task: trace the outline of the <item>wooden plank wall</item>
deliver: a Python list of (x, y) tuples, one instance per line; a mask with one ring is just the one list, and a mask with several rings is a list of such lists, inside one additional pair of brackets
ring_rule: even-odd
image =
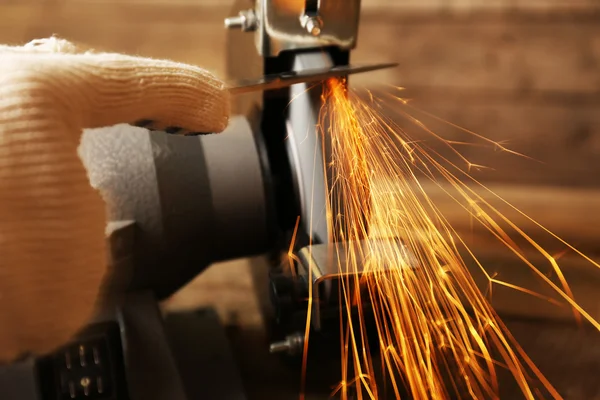
[[(399, 61), (400, 69), (380, 74), (381, 80), (408, 88), (403, 96), (412, 98), (417, 105), (445, 119), (499, 141), (508, 141), (510, 147), (544, 162), (540, 164), (476, 148), (464, 147), (460, 149), (474, 162), (496, 168), (474, 174), (481, 179), (543, 184), (597, 186), (600, 182), (600, 111), (600, 24), (599, 3), (592, 1), (430, 1), (437, 4), (435, 10), (399, 7), (380, 8), (364, 14), (361, 35), (362, 41), (356, 56), (366, 60)], [(457, 130), (434, 124), (442, 136), (466, 141), (467, 135), (459, 135)], [(426, 139), (427, 135), (415, 133), (419, 138)]]
[[(513, 148), (546, 163), (542, 164), (475, 148), (461, 148), (472, 161), (495, 168), (475, 174), (479, 179), (557, 185), (597, 186), (600, 181), (600, 3), (595, 0), (364, 0), (358, 50), (353, 54), (356, 62), (395, 61), (401, 63), (399, 69), (356, 77), (355, 86), (389, 91), (387, 84), (408, 88), (402, 95), (414, 99), (415, 104), (443, 118), (497, 140), (507, 141)], [(34, 38), (55, 34), (102, 49), (177, 60), (201, 65), (222, 75), (226, 73), (227, 38), (221, 20), (231, 12), (234, 0), (2, 0), (0, 4), (0, 43), (22, 43)], [(450, 127), (436, 126), (443, 137), (467, 139)], [(428, 139), (422, 132), (412, 132), (416, 139)], [(251, 67), (260, 68), (256, 61)]]

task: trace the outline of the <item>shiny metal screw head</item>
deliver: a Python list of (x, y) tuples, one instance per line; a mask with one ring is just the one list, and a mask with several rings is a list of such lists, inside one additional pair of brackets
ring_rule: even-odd
[(305, 23), (305, 28), (307, 32), (314, 36), (318, 36), (321, 34), (322, 26), (323, 25), (321, 19), (317, 17), (307, 17)]
[(271, 344), (269, 349), (270, 353), (282, 353), (284, 352), (288, 354), (293, 355), (297, 354), (302, 351), (304, 343), (304, 335), (300, 333), (294, 333), (287, 336), (284, 340), (279, 342), (275, 342)]
[(225, 27), (229, 29), (240, 29), (245, 32), (252, 31), (256, 30), (258, 23), (255, 12), (252, 8), (248, 10), (242, 11), (237, 16), (233, 17), (229, 17), (225, 19)]

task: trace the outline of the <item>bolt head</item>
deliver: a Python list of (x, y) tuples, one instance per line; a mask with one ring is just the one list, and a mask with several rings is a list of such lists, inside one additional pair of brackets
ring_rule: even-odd
[(254, 31), (257, 27), (257, 19), (254, 10), (250, 9), (250, 10), (241, 11), (238, 16), (226, 18), (225, 21), (225, 27), (231, 29), (233, 28), (240, 29), (245, 32)]
[(321, 34), (322, 24), (321, 20), (315, 17), (311, 17), (307, 19), (306, 24), (306, 29), (310, 34), (314, 36), (318, 36)]

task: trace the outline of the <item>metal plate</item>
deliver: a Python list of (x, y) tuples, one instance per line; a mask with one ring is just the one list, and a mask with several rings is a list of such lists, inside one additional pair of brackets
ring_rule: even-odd
[[(349, 50), (355, 48), (357, 41), (361, 0), (320, 0), (316, 3), (317, 9), (312, 11), (307, 8), (308, 1), (272, 0), (256, 0), (256, 16), (258, 21), (255, 36), (257, 51), (264, 57), (274, 57), (285, 51), (313, 49), (331, 46), (344, 50)], [(317, 17), (321, 21), (320, 33), (315, 36), (309, 32), (303, 22), (308, 13)]]
[(337, 66), (330, 68), (325, 68), (307, 69), (299, 71), (292, 71), (274, 75), (268, 75), (256, 79), (242, 80), (232, 83), (229, 89), (232, 94), (239, 94), (257, 91), (262, 91), (279, 89), (300, 83), (306, 83), (322, 81), (331, 78), (338, 77), (396, 67), (399, 64), (393, 63), (382, 63), (384, 64), (360, 65)]

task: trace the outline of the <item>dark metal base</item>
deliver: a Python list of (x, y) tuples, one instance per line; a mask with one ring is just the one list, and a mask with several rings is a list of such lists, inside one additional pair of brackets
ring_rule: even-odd
[[(155, 298), (149, 294), (142, 293), (129, 295), (115, 313), (100, 320), (69, 344), (46, 357), (35, 359), (31, 358), (17, 363), (0, 367), (0, 400), (68, 400), (72, 399), (117, 400), (199, 400), (203, 399), (246, 400), (241, 378), (227, 340), (226, 332), (214, 310), (206, 309), (169, 315), (163, 320)], [(103, 385), (99, 391), (96, 383), (99, 376)], [(86, 354), (82, 363), (79, 353), (80, 349)], [(92, 382), (85, 392), (82, 384)], [(93, 361), (100, 354), (100, 361)]]
[[(196, 400), (297, 399), (300, 392), (301, 360), (270, 355), (268, 351), (268, 335), (263, 331), (250, 331), (243, 329), (224, 329), (212, 308), (170, 315), (163, 319), (154, 298), (146, 294), (129, 295), (112, 322), (118, 322), (122, 347), (122, 362), (126, 392), (112, 391), (112, 397), (91, 396), (82, 398), (109, 400)], [(571, 323), (540, 321), (505, 316), (503, 320), (527, 353), (564, 398), (570, 400), (587, 400), (600, 399), (600, 332)], [(57, 382), (48, 371), (48, 362), (29, 359), (9, 366), (0, 367), (0, 400), (41, 400), (70, 399), (69, 393), (61, 397), (57, 391)], [(306, 393), (306, 400), (327, 400), (339, 378), (340, 364), (335, 349), (320, 348), (309, 360)], [(501, 399), (520, 400), (523, 396), (509, 373), (498, 368)], [(87, 339), (98, 338), (98, 329), (88, 332), (89, 336), (71, 344), (98, 343)], [(119, 352), (113, 349), (111, 362), (116, 366)], [(106, 318), (97, 326), (110, 326), (110, 318)], [(64, 348), (52, 358), (59, 361), (64, 354)], [(392, 392), (381, 399), (394, 399)], [(550, 398), (545, 392), (538, 398)]]
[[(600, 399), (600, 333), (588, 327), (581, 327), (573, 323), (568, 323), (526, 319), (504, 316), (503, 320), (517, 340), (547, 378), (555, 387), (565, 400), (593, 400)], [(265, 345), (269, 340), (263, 332), (241, 330), (230, 334), (236, 355), (240, 361), (240, 368), (249, 399), (261, 399), (294, 400), (299, 398), (301, 377), (301, 360), (282, 357), (272, 357)], [(317, 355), (309, 358), (305, 394), (305, 400), (327, 400), (340, 378), (340, 360), (326, 354)], [(511, 375), (499, 366), (500, 399), (516, 400), (525, 399)], [(381, 400), (395, 399), (394, 394), (389, 391), (385, 395), (381, 393)], [(535, 394), (536, 399), (553, 398), (546, 393)], [(376, 358), (373, 365), (378, 366), (381, 362)], [(407, 396), (402, 399), (411, 399)]]
[(221, 323), (217, 314), (213, 309), (202, 309), (192, 313), (170, 314), (165, 321), (165, 327), (181, 378), (184, 383), (188, 400), (199, 399), (246, 400), (241, 378), (224, 328)]

